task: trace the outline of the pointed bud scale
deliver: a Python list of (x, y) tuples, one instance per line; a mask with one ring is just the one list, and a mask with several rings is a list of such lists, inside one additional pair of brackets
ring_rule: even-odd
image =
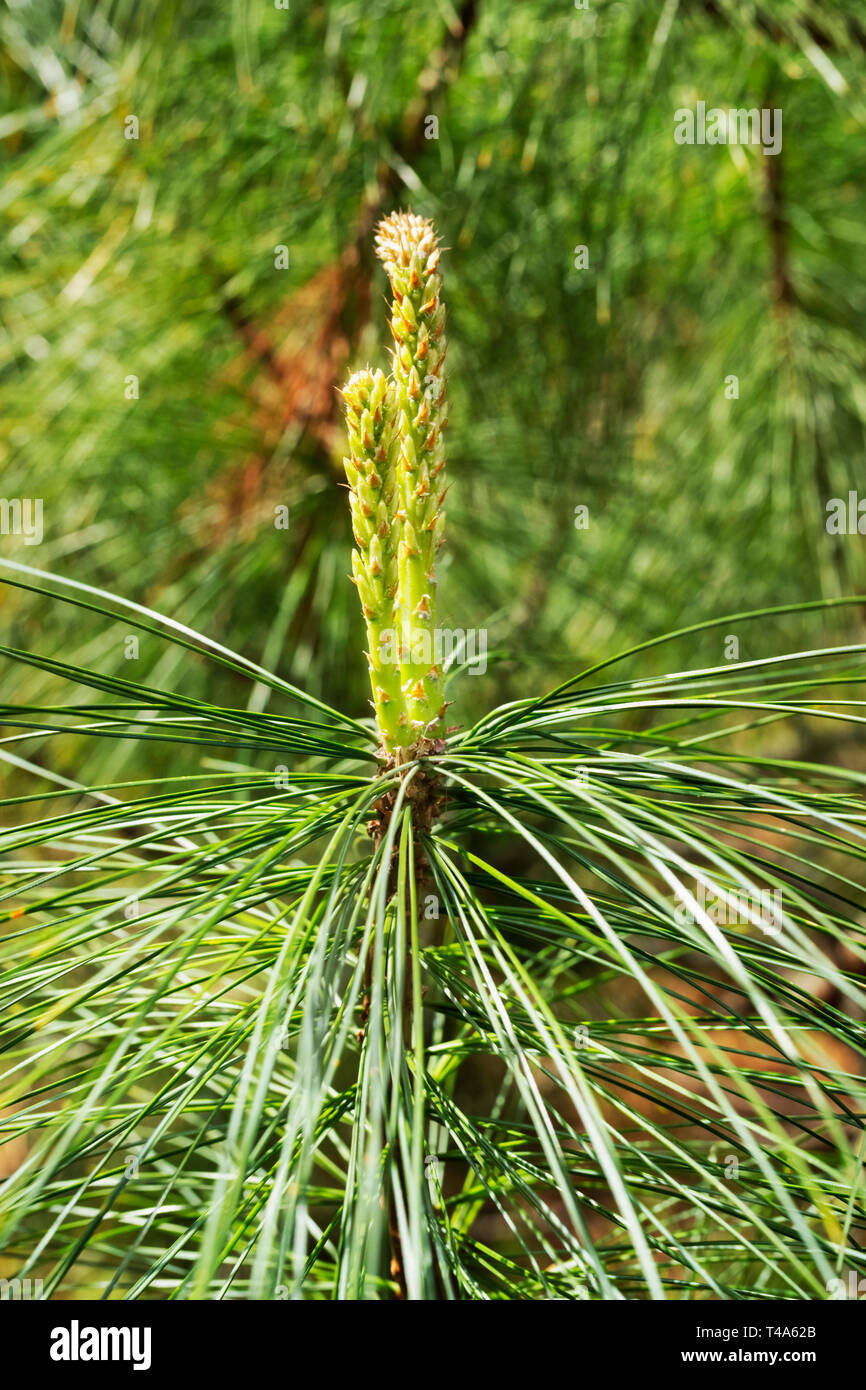
[(343, 457), (343, 466), (350, 486), (353, 490), (357, 485), (359, 476), (358, 471), (354, 463), (349, 458)]
[(407, 520), (403, 528), (402, 540), (402, 544), (406, 553), (410, 555), (414, 555), (418, 553), (418, 545), (416, 533), (411, 523)]
[(368, 573), (373, 576), (378, 576), (384, 574), (384, 562), (382, 546), (378, 536), (374, 534), (370, 543), (369, 552)]
[(414, 472), (417, 466), (417, 460), (416, 445), (410, 428), (405, 436), (401, 441), (400, 461), (402, 462), (404, 470), (410, 472)]
[[(412, 302), (412, 296), (408, 295), (402, 300), (401, 307), (401, 313), (406, 323), (409, 330), (417, 328), (417, 317)], [(413, 288), (410, 281), (410, 288)]]

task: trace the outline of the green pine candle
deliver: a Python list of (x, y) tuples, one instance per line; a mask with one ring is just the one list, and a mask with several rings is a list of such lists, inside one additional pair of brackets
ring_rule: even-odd
[(359, 591), (366, 624), (373, 700), (383, 751), (402, 760), (407, 750), (441, 735), (445, 706), (437, 654), (435, 557), (443, 538), (445, 391), (445, 313), (438, 270), (440, 247), (431, 222), (410, 212), (392, 214), (377, 227), (376, 250), (388, 274), (393, 297), (390, 324), (395, 343), (390, 378), (370, 369), (355, 374), (344, 389), (351, 456), (345, 460), (357, 549), (353, 556), (353, 578)]
[(397, 561), (398, 535), (394, 520), (397, 505), (394, 458), (396, 450), (392, 389), (381, 370), (354, 373), (342, 392), (345, 403), (350, 456), (343, 461), (350, 487), (350, 504), (356, 548), (352, 556), (353, 581), (358, 590), (367, 631), (369, 668), (377, 723), (384, 751), (390, 755), (410, 741), (401, 686), (401, 671), (390, 655), (387, 635), (396, 624), (398, 578)]

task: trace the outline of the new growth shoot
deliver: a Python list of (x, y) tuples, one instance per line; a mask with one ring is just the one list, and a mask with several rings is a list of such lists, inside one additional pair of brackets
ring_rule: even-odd
[[(390, 325), (394, 340), (390, 375), (368, 368), (353, 374), (344, 389), (350, 456), (345, 458), (356, 547), (351, 564), (366, 624), (373, 702), (383, 754), (399, 763), (407, 761), (412, 750), (441, 736), (446, 706), (442, 692), (442, 674), (433, 657), (436, 610), (435, 556), (443, 538), (445, 391), (445, 313), (438, 270), (440, 246), (431, 221), (403, 211), (384, 219), (376, 230), (376, 251), (388, 275), (392, 293)], [(395, 661), (395, 644), (385, 639), (389, 631), (397, 633)]]

